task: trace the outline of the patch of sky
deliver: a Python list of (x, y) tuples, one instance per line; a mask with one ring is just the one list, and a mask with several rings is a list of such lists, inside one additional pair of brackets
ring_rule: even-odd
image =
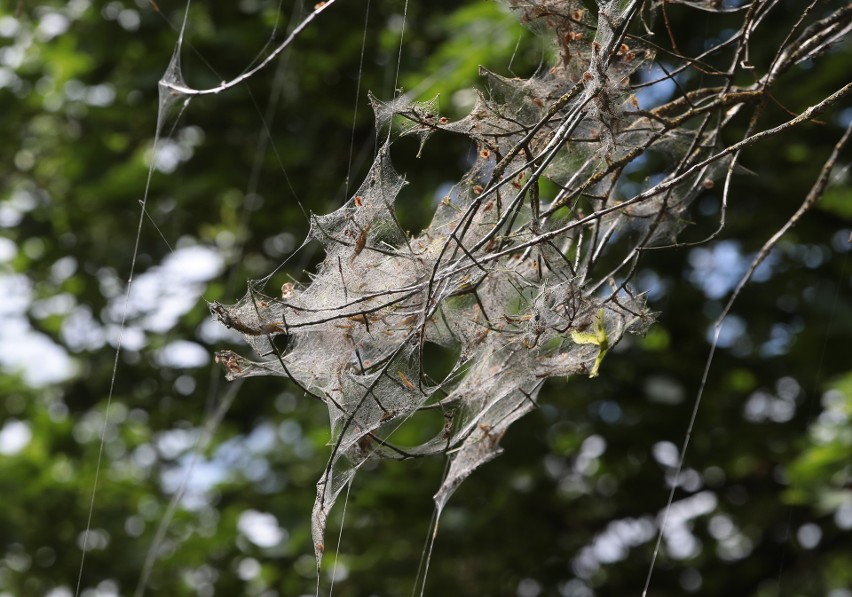
[(0, 205), (0, 228), (10, 228), (18, 225), (25, 214), (33, 209), (37, 206), (38, 200), (34, 194), (25, 189), (17, 189), (7, 198)]
[(642, 87), (638, 89), (634, 93), (642, 109), (647, 110), (655, 108), (670, 100), (673, 96), (677, 88), (675, 82), (670, 78), (659, 64), (655, 63), (650, 66), (639, 71), (639, 80)]
[(838, 252), (846, 253), (852, 250), (852, 242), (849, 241), (852, 239), (852, 229), (845, 228), (837, 231), (832, 237), (832, 248)]
[(744, 406), (744, 416), (747, 420), (757, 423), (765, 422), (784, 423), (792, 419), (796, 412), (797, 402), (801, 389), (797, 381), (790, 377), (784, 377), (777, 382), (775, 395), (764, 390), (759, 390), (752, 393)]
[(195, 368), (205, 366), (209, 361), (209, 355), (208, 350), (196, 343), (184, 340), (176, 340), (170, 342), (157, 351), (155, 359), (160, 366), (176, 369)]
[(27, 311), (32, 300), (32, 283), (25, 275), (13, 273), (0, 273), (0, 294), (5, 297), (0, 306), (0, 344), (9, 349), (0, 351), (0, 367), (9, 372), (19, 373), (27, 384), (33, 387), (41, 387), (66, 380), (74, 374), (75, 369), (74, 364), (67, 352), (48, 337), (32, 327), (27, 316)]
[(203, 131), (199, 127), (189, 126), (181, 129), (175, 137), (160, 139), (156, 146), (146, 155), (146, 163), (150, 166), (153, 160), (154, 168), (163, 173), (173, 173), (181, 163), (190, 160), (194, 154), (194, 150), (204, 139)]
[(804, 323), (798, 319), (790, 323), (774, 323), (771, 329), (769, 339), (761, 345), (760, 350), (761, 356), (770, 357), (785, 355), (794, 341), (796, 334), (804, 329)]
[[(223, 257), (214, 249), (200, 245), (188, 245), (177, 249), (163, 260), (162, 264), (151, 268), (137, 277), (132, 286), (127, 303), (127, 313), (129, 321), (136, 319), (143, 330), (163, 333), (173, 328), (181, 317), (197, 304), (206, 286), (206, 282), (220, 274), (223, 267)], [(111, 319), (120, 322), (124, 303), (123, 296), (118, 295), (111, 302), (109, 308)]]
[[(688, 259), (692, 268), (687, 277), (693, 284), (701, 289), (709, 299), (718, 299), (725, 296), (734, 289), (742, 277), (746, 273), (754, 255), (744, 255), (741, 250), (739, 242), (726, 240), (704, 247), (698, 247), (691, 250)], [(779, 260), (778, 252), (774, 249), (754, 271), (751, 280), (755, 282), (767, 281), (771, 276)]]
[(237, 528), (249, 541), (262, 548), (269, 548), (274, 547), (282, 542), (287, 540), (289, 536), (288, 532), (280, 526), (276, 517), (270, 513), (250, 509), (242, 512), (239, 517), (237, 524)]
[(11, 239), (0, 237), (0, 264), (7, 263), (15, 258), (18, 252), (17, 246)]
[(645, 294), (649, 301), (655, 301), (663, 298), (668, 290), (670, 285), (668, 281), (663, 280), (655, 271), (648, 269), (640, 270), (636, 279), (636, 285), (640, 293)]
[[(747, 329), (747, 325), (744, 319), (736, 315), (729, 314), (722, 323), (717, 340), (717, 346), (720, 348), (728, 348), (735, 347), (744, 337)], [(707, 331), (706, 336), (708, 342), (712, 342), (716, 335), (715, 326), (710, 326)]]
[[(165, 490), (172, 493), (183, 487), (182, 503), (187, 507), (197, 509), (208, 503), (215, 488), (236, 471), (248, 480), (259, 484), (259, 490), (280, 491), (286, 486), (286, 478), (273, 474), (266, 455), (275, 448), (281, 435), (280, 429), (269, 423), (262, 423), (246, 436), (235, 437), (223, 443), (209, 459), (190, 452), (196, 432), (184, 430), (173, 430), (159, 435), (155, 442), (158, 450), (164, 458), (175, 460), (175, 464), (163, 473), (161, 481)], [(298, 426), (296, 430), (297, 439), (303, 444)]]
[(32, 438), (32, 431), (27, 423), (13, 418), (5, 421), (0, 431), (0, 455), (9, 456), (16, 454), (23, 450), (29, 443)]

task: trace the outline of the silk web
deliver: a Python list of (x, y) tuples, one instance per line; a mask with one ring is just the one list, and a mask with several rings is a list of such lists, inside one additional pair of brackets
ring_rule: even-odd
[[(482, 68), (482, 88), (470, 113), (457, 120), (441, 115), (438, 101), (415, 101), (405, 94), (385, 99), (369, 95), (376, 122), (378, 148), (366, 178), (343, 204), (332, 213), (310, 216), (308, 239), (322, 246), (323, 260), (306, 278), (271, 288), (272, 276), (249, 282), (246, 296), (232, 304), (210, 303), (211, 314), (219, 323), (240, 333), (255, 353), (252, 357), (224, 349), (215, 355), (229, 380), (271, 375), (288, 380), (327, 407), (331, 439), (328, 463), (319, 475), (311, 529), (318, 576), (325, 550), (327, 520), (339, 496), (366, 462), (385, 459), (447, 458), (448, 468), (434, 495), (437, 522), (448, 500), (466, 478), (502, 452), (501, 441), (513, 423), (537, 407), (539, 391), (549, 377), (605, 375), (608, 353), (627, 334), (644, 334), (655, 318), (631, 283), (640, 256), (651, 249), (676, 245), (695, 197), (724, 179), (725, 196), (741, 148), (759, 138), (751, 133), (739, 144), (723, 147), (720, 134), (739, 109), (791, 64), (817, 54), (843, 34), (803, 31), (815, 40), (809, 52), (780, 51), (773, 69), (753, 89), (684, 94), (662, 106), (641, 106), (635, 93), (656, 62), (655, 47), (628, 33), (653, 19), (654, 6), (636, 1), (606, 0), (592, 12), (584, 1), (508, 0), (504, 4), (529, 28), (550, 41), (556, 61), (530, 78), (508, 78)], [(422, 147), (438, 131), (466, 137), (475, 147), (475, 161), (461, 179), (439, 200), (429, 225), (416, 235), (408, 234), (397, 217), (399, 195), (407, 182), (392, 164), (391, 149), (401, 138), (416, 137)], [(319, 3), (275, 48), (239, 77), (206, 90), (187, 86), (180, 70), (183, 30), (160, 87), (159, 135), (175, 105), (184, 110), (192, 97), (228, 91), (270, 64), (334, 2)], [(398, 442), (402, 430), (438, 412), (445, 423), (436, 436), (413, 446)], [(665, 177), (638, 184), (627, 179), (631, 162), (651, 156), (669, 165)], [(457, 357), (448, 374), (433, 378), (423, 353), (430, 343)], [(748, 9), (733, 65), (747, 64), (748, 33), (760, 23), (761, 11)], [(698, 10), (744, 12), (736, 3), (695, 3)], [(700, 56), (660, 76), (663, 81), (700, 62)]]
[[(674, 241), (686, 208), (722, 163), (718, 161), (685, 175), (673, 173), (668, 187), (649, 188), (632, 199), (623, 198), (618, 181), (623, 166), (640, 151), (659, 150), (689, 166), (709, 156), (716, 142), (712, 135), (688, 136), (636, 112), (626, 82), (654, 53), (620, 42), (629, 7), (609, 2), (595, 20), (578, 2), (547, 6), (510, 5), (520, 18), (543, 32), (570, 41), (557, 64), (529, 80), (509, 79), (483, 70), (486, 89), (469, 115), (453, 123), (438, 112), (437, 102), (414, 102), (403, 96), (388, 102), (372, 98), (379, 138), (385, 138), (366, 179), (345, 204), (331, 214), (312, 216), (309, 239), (321, 243), (326, 256), (309, 279), (269, 293), (265, 279), (251, 283), (245, 298), (233, 305), (211, 304), (211, 311), (220, 323), (239, 332), (262, 359), (254, 361), (228, 350), (216, 354), (231, 379), (262, 375), (284, 376), (327, 405), (332, 436), (331, 456), (318, 481), (312, 528), (318, 569), (324, 552), (326, 520), (336, 500), (358, 469), (368, 460), (446, 454), (450, 466), (434, 497), (439, 516), (452, 493), (475, 470), (501, 453), (500, 441), (512, 423), (535, 408), (542, 383), (553, 376), (598, 375), (604, 355), (627, 333), (643, 333), (653, 319), (642, 298), (631, 291), (625, 276), (641, 248)], [(399, 138), (415, 135), (423, 145), (439, 129), (466, 136), (476, 144), (478, 158), (462, 180), (439, 202), (430, 226), (411, 238), (397, 221), (395, 203), (405, 182), (390, 162), (390, 146)], [(400, 446), (393, 439), (403, 425), (417, 425), (419, 412), (438, 409), (446, 420), (442, 432), (418, 446)], [(430, 342), (459, 354), (448, 376), (434, 380), (424, 373), (423, 348)], [(541, 197), (538, 186), (545, 178), (562, 190), (553, 197)], [(610, 253), (621, 251), (614, 268), (600, 265)], [(635, 244), (616, 242), (628, 230)]]

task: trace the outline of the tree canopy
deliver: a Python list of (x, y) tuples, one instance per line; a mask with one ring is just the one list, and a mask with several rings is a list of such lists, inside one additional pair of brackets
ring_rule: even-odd
[[(221, 93), (175, 102), (158, 84), (172, 62), (186, 12), (180, 72), (190, 88), (216, 87), (264, 60), (315, 7), (259, 0), (201, 4), (72, 0), (17, 4), (0, 15), (0, 94), (6, 170), (0, 188), (0, 286), (5, 290), (0, 361), (0, 481), (2, 485), (0, 590), (14, 595), (131, 594), (140, 588), (168, 595), (313, 595), (317, 581), (310, 519), (317, 481), (330, 458), (328, 410), (292, 383), (270, 377), (227, 382), (213, 355), (224, 348), (250, 354), (240, 335), (211, 319), (207, 302), (236, 303), (250, 281), (276, 273), (276, 280), (307, 281), (324, 255), (317, 244), (300, 247), (314, 215), (340, 209), (367, 175), (379, 146), (369, 96), (388, 103), (402, 90), (413, 100), (437, 99), (442, 116), (460, 122), (489, 87), (479, 67), (510, 79), (539, 75), (560, 59), (558, 50), (526, 29), (502, 4), (490, 2), (336, 2), (320, 14), (268, 68)], [(472, 474), (446, 504), (431, 558), (425, 594), (533, 596), (639, 594), (646, 581), (662, 516), (668, 517), (649, 595), (848, 595), (852, 393), (849, 342), (852, 337), (849, 148), (843, 150), (817, 203), (777, 244), (740, 294), (724, 324), (692, 426), (716, 320), (759, 248), (799, 209), (852, 117), (848, 95), (814, 119), (743, 149), (728, 192), (724, 228), (705, 243), (719, 227), (724, 177), (702, 189), (686, 216), (678, 247), (645, 251), (631, 282), (658, 318), (644, 336), (622, 340), (589, 375), (552, 378), (540, 389), (539, 406), (499, 438), (504, 454)], [(832, 14), (840, 32), (829, 48), (781, 73), (755, 122), (733, 113), (719, 148), (788, 121), (848, 84), (850, 10), (840, 2), (669, 2), (658, 3), (657, 18), (635, 22), (630, 34), (658, 46), (652, 67), (633, 74), (632, 84), (664, 79), (636, 94), (639, 105), (665, 102), (704, 85), (715, 62), (667, 80), (676, 56), (697, 56), (738, 30), (747, 11), (771, 4), (751, 34), (744, 87), (769, 72), (778, 48)], [(441, 458), (367, 463), (328, 518), (320, 592), (341, 595), (408, 595), (415, 584), (445, 463)], [(414, 236), (428, 226), (440, 198), (462, 177), (479, 152), (466, 137), (439, 130), (420, 152), (417, 138), (401, 138), (388, 156), (407, 182), (396, 203), (399, 223)], [(656, 182), (663, 166), (650, 157), (628, 173), (637, 190)], [(686, 435), (690, 439), (671, 509), (665, 507)], [(437, 377), (452, 364), (437, 350), (425, 354)]]

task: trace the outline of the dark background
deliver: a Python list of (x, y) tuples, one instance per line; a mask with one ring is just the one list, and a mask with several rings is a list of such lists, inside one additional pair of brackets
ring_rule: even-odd
[[(166, 119), (161, 139), (181, 157), (170, 172), (153, 171), (135, 273), (135, 287), (113, 388), (113, 361), (158, 112), (157, 83), (170, 61), (185, 6), (176, 2), (9, 2), (0, 11), (0, 165), (0, 280), (7, 299), (0, 309), (3, 372), (0, 377), (0, 592), (40, 596), (62, 586), (75, 591), (95, 473), (100, 468), (81, 587), (90, 595), (132, 594), (152, 540), (181, 479), (189, 493), (168, 528), (149, 579), (150, 593), (165, 595), (301, 595), (316, 591), (309, 523), (315, 487), (329, 453), (326, 409), (277, 379), (247, 379), (191, 472), (193, 440), (231, 389), (209, 355), (219, 348), (247, 349), (210, 322), (204, 299), (234, 302), (245, 293), (245, 280), (261, 278), (288, 259), (282, 270), (301, 280), (322, 255), (311, 245), (287, 259), (307, 232), (306, 212), (325, 213), (343, 203), (351, 160), (353, 189), (372, 161), (375, 139), (366, 92), (388, 100), (394, 91), (402, 2), (372, 1), (365, 30), (366, 2), (340, 2), (325, 12), (275, 64), (228, 92), (194, 99), (179, 117)], [(637, 277), (659, 319), (647, 336), (625, 342), (603, 362), (600, 378), (549, 381), (542, 394), (543, 407), (514, 425), (502, 442), (506, 453), (466, 480), (444, 513), (429, 572), (427, 595), (639, 595), (644, 585), (677, 451), (682, 444), (710, 346), (709, 329), (753, 253), (796, 210), (852, 113), (848, 100), (819, 119), (744, 151), (740, 163), (749, 170), (734, 178), (726, 228), (716, 240), (699, 248), (650, 252)], [(849, 231), (852, 226), (852, 192), (843, 169), (817, 208), (787, 235), (737, 302), (710, 372), (650, 595), (848, 595), (852, 583), (850, 458), (852, 399)], [(480, 63), (504, 75), (528, 76), (551, 59), (549, 52), (495, 3), (444, 1), (409, 3), (398, 86), (425, 99), (440, 93), (441, 112), (454, 119), (464, 114)], [(358, 474), (348, 502), (334, 595), (409, 595), (413, 587), (444, 462), (437, 459), (372, 466)], [(192, 4), (182, 53), (184, 78), (191, 87), (211, 86), (240, 74), (269, 43), (278, 44), (297, 8), (259, 0)], [(410, 183), (398, 203), (400, 220), (414, 232), (427, 223), (439, 187), (459, 180), (472, 150), (462, 138), (437, 134), (416, 160), (416, 143), (398, 142), (392, 159)], [(825, 97), (849, 80), (849, 40), (818, 61), (794, 68), (781, 79), (758, 126), (772, 127)], [(691, 55), (740, 20), (669, 4), (667, 13), (680, 50)], [(801, 2), (784, 2), (756, 33), (750, 56), (760, 76), (800, 11)], [(683, 240), (701, 240), (719, 223), (719, 188), (698, 199)], [(274, 546), (241, 529), (253, 512), (273, 515), (279, 530)], [(342, 502), (330, 520), (326, 545), (333, 546), (341, 524)], [(327, 594), (334, 550), (327, 547), (322, 592)], [(175, 262), (200, 247), (207, 260)], [(816, 19), (842, 3), (826, 1), (813, 15)], [(743, 134), (745, 119), (731, 128), (731, 143)], [(658, 22), (656, 42), (671, 44)], [(102, 424), (112, 386), (108, 424)]]

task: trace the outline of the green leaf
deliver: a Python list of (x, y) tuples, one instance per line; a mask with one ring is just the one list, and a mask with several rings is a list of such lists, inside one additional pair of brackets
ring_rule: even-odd
[(599, 352), (589, 376), (591, 378), (598, 376), (600, 364), (609, 348), (607, 335), (604, 323), (604, 311), (602, 307), (598, 312), (595, 319), (593, 332), (584, 332), (576, 330), (571, 330), (571, 336), (573, 341), (578, 344), (593, 344), (599, 346)]

